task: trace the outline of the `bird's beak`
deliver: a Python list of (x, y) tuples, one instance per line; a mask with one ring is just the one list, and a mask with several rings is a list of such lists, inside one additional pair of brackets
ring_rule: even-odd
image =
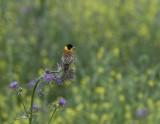
[(73, 46), (72, 48), (77, 48)]

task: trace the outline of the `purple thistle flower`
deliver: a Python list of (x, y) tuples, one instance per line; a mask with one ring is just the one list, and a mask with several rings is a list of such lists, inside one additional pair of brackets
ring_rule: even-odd
[(38, 95), (40, 93), (40, 89), (38, 88), (37, 87), (35, 91)]
[(45, 82), (50, 83), (48, 82), (52, 81), (53, 77), (53, 74), (46, 74), (44, 77)]
[(16, 81), (12, 82), (9, 86), (10, 88), (14, 88), (14, 89), (18, 86), (18, 82)]
[(29, 13), (34, 10), (34, 6), (26, 6), (28, 7), (24, 7), (22, 11), (23, 14), (25, 14)]
[(63, 106), (63, 105), (67, 104), (67, 101), (65, 99), (61, 98), (59, 100), (59, 105)]
[(75, 77), (74, 73), (72, 76), (72, 79), (76, 78)]
[(56, 81), (59, 85), (63, 85), (63, 81), (59, 78), (57, 78)]
[(142, 109), (138, 109), (137, 112), (137, 116), (139, 117), (146, 118), (147, 116), (147, 109), (145, 108), (140, 108)]
[(48, 74), (50, 73), (50, 69), (48, 67), (45, 72)]
[(54, 78), (59, 78), (59, 74), (57, 73), (55, 73), (54, 76)]
[(74, 72), (74, 68), (71, 68), (71, 79), (74, 79), (75, 77)]
[(34, 87), (35, 86), (35, 82), (33, 81), (29, 83), (28, 86), (30, 87)]
[(71, 71), (74, 72), (74, 68), (71, 68)]
[(38, 112), (39, 110), (40, 109), (38, 105), (34, 104), (33, 103), (33, 108), (34, 112)]

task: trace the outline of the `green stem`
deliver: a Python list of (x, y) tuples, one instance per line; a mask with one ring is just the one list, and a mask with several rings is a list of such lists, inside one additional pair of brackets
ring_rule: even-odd
[(19, 94), (19, 97), (22, 102), (23, 107), (28, 118), (27, 108), (26, 110), (26, 108), (22, 98), (21, 94)]
[(48, 124), (50, 124), (51, 120), (52, 120), (53, 116), (55, 113), (58, 107), (56, 107), (53, 112), (49, 121)]
[(30, 109), (30, 113), (29, 124), (33, 123), (32, 122), (32, 117), (33, 105), (33, 101), (35, 93), (35, 91), (40, 79), (42, 78), (40, 77), (37, 81), (33, 89), (31, 101)]
[(50, 74), (55, 73), (59, 73), (59, 71), (53, 71), (49, 72)]
[[(43, 76), (42, 76), (40, 77), (39, 77), (33, 89), (32, 94), (31, 100), (30, 111), (29, 124), (32, 124), (32, 120), (33, 106), (33, 101), (35, 93), (36, 88), (40, 80)], [(49, 73), (60, 73), (57, 71), (52, 71)], [(54, 109), (56, 110), (58, 108)], [(52, 117), (54, 114), (53, 112), (53, 114)], [(54, 112), (55, 112), (55, 111), (54, 111)]]

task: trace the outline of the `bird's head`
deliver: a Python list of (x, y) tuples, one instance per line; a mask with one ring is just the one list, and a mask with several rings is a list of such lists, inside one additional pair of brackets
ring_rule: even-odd
[(71, 51), (72, 53), (73, 48), (75, 48), (73, 45), (69, 44), (65, 46), (64, 50)]

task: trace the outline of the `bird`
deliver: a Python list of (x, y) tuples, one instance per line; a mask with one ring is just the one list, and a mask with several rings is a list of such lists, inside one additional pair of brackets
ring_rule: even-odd
[(68, 79), (72, 78), (73, 70), (72, 72), (71, 66), (73, 63), (75, 58), (73, 52), (73, 48), (76, 48), (71, 44), (67, 44), (64, 48), (64, 49), (61, 60), (61, 64), (62, 72), (63, 72), (61, 78), (62, 79)]

